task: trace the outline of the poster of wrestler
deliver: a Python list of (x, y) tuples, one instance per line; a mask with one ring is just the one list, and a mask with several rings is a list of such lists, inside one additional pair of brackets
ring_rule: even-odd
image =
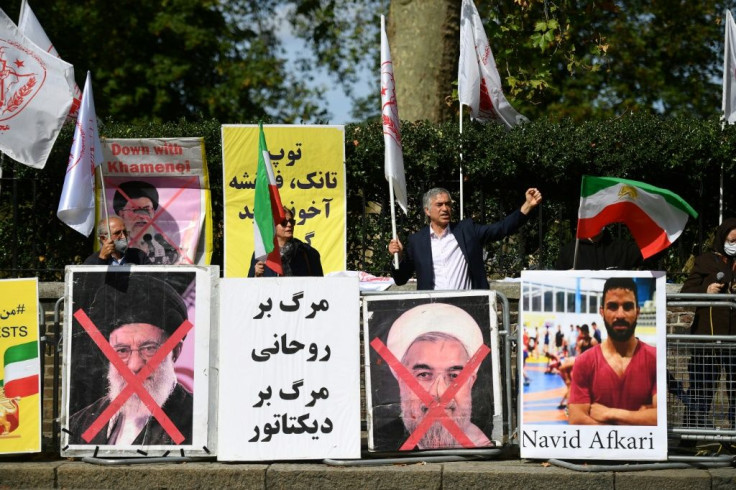
[(108, 268), (101, 266), (69, 266), (66, 271), (66, 294), (64, 335), (62, 413), (62, 456), (97, 455), (159, 456), (175, 450), (177, 455), (214, 455), (214, 411), (210, 410), (210, 399), (215, 387), (215, 372), (210, 364), (211, 312), (215, 310), (211, 296), (211, 285), (218, 275), (217, 267), (191, 267), (141, 266)]
[(503, 433), (497, 317), (494, 291), (469, 291), (465, 292), (389, 294), (364, 297), (363, 313), (366, 369), (366, 397), (370, 451), (397, 451), (488, 448), (498, 445)]
[(619, 271), (524, 271), (522, 275), (520, 310), (519, 346), (520, 434), (521, 456), (525, 458), (546, 458), (663, 460), (667, 458), (667, 432), (665, 383), (666, 299), (664, 272)]
[(107, 216), (121, 218), (127, 232), (127, 247), (142, 250), (146, 257), (146, 264), (168, 265), (181, 264), (188, 265), (209, 263), (212, 248), (209, 185), (203, 142), (201, 138), (166, 138), (162, 139), (108, 139), (103, 142), (104, 161), (101, 166), (104, 177), (105, 196), (99, 196), (98, 219), (104, 219), (106, 213), (101, 209), (106, 205)]

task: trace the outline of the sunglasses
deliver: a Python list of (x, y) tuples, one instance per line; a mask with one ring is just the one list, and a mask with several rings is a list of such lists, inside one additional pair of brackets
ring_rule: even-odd
[(295, 219), (291, 218), (293, 219), (285, 219), (280, 222), (280, 224), (282, 227), (286, 227), (289, 223), (290, 224), (293, 226), (295, 225)]

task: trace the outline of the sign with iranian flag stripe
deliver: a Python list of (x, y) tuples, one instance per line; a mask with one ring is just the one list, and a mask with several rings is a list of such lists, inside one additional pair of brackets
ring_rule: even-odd
[(652, 256), (670, 246), (682, 233), (689, 217), (697, 218), (698, 214), (690, 205), (675, 193), (641, 182), (619, 178), (582, 176), (581, 195), (577, 233), (578, 239), (595, 237), (607, 224), (622, 223), (627, 226), (640, 249), (644, 259)]
[(2, 362), (0, 366), (0, 453), (16, 453), (39, 452), (41, 448), (41, 419), (40, 368), (38, 322), (38, 285), (36, 277), (31, 279), (10, 279), (0, 281), (0, 358)]

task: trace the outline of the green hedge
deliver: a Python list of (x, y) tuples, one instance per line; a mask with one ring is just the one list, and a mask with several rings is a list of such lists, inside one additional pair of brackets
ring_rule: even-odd
[[(424, 223), (421, 201), (422, 192), (433, 186), (447, 187), (459, 199), (458, 171), (462, 147), (464, 179), (464, 213), (481, 222), (493, 222), (520, 206), (525, 189), (532, 186), (542, 189), (545, 203), (519, 235), (488, 247), (487, 271), (492, 277), (517, 276), (522, 268), (551, 269), (560, 246), (573, 237), (578, 206), (580, 181), (583, 174), (622, 177), (639, 180), (677, 192), (700, 213), (699, 219), (689, 221), (684, 234), (671, 248), (649, 261), (649, 265), (677, 277), (690, 257), (707, 245), (708, 235), (718, 223), (719, 181), (722, 166), (725, 174), (725, 216), (733, 215), (736, 204), (732, 191), (736, 178), (732, 154), (736, 156), (736, 140), (733, 126), (722, 128), (718, 119), (662, 118), (631, 113), (610, 121), (582, 123), (535, 121), (509, 131), (496, 124), (484, 125), (466, 122), (461, 136), (457, 124), (401, 123), (410, 211), (407, 217), (397, 208), (399, 236), (404, 238)], [(43, 280), (62, 280), (64, 264), (79, 264), (92, 248), (92, 238), (87, 239), (63, 225), (55, 216), (72, 138), (72, 127), (65, 127), (43, 172), (34, 170), (4, 158), (0, 197), (0, 277), (38, 276)], [(386, 247), (391, 232), (387, 184), (383, 175), (384, 145), (380, 121), (346, 125), (345, 136), (348, 195), (348, 268), (383, 274), (388, 270), (389, 258)], [(222, 189), (220, 121), (202, 121), (132, 126), (108, 121), (100, 127), (101, 134), (113, 138), (204, 136), (211, 183), (215, 227), (213, 263), (222, 265)], [(625, 227), (613, 226), (614, 233), (628, 235)], [(13, 204), (13, 187), (18, 194), (17, 208)]]

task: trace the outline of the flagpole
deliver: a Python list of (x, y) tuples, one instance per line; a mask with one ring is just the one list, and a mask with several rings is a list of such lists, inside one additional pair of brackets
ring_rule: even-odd
[[(459, 179), (460, 201), (460, 221), (462, 221), (464, 216), (464, 196), (463, 173), (463, 163), (462, 140), (460, 143), (460, 151), (459, 156), (460, 160), (459, 169)], [(462, 108), (464, 104), (460, 103), (459, 108), (459, 130), (461, 137), (463, 133), (463, 125)]]
[(573, 266), (572, 269), (575, 270), (576, 270), (576, 265), (578, 253), (579, 239), (580, 238), (576, 238), (575, 245), (573, 262)]
[[(392, 233), (393, 239), (397, 239), (397, 231), (395, 211), (394, 193), (393, 186), (393, 179), (389, 179), (390, 208), (391, 212), (392, 229)], [(395, 252), (394, 257), (394, 268), (397, 269), (399, 268), (399, 254)]]
[(109, 223), (108, 208), (106, 198), (106, 192), (103, 175), (102, 174), (102, 165), (96, 166), (96, 170), (99, 170), (98, 175), (100, 181), (100, 185), (102, 197), (104, 217), (105, 222), (107, 225), (108, 237), (112, 237)]

